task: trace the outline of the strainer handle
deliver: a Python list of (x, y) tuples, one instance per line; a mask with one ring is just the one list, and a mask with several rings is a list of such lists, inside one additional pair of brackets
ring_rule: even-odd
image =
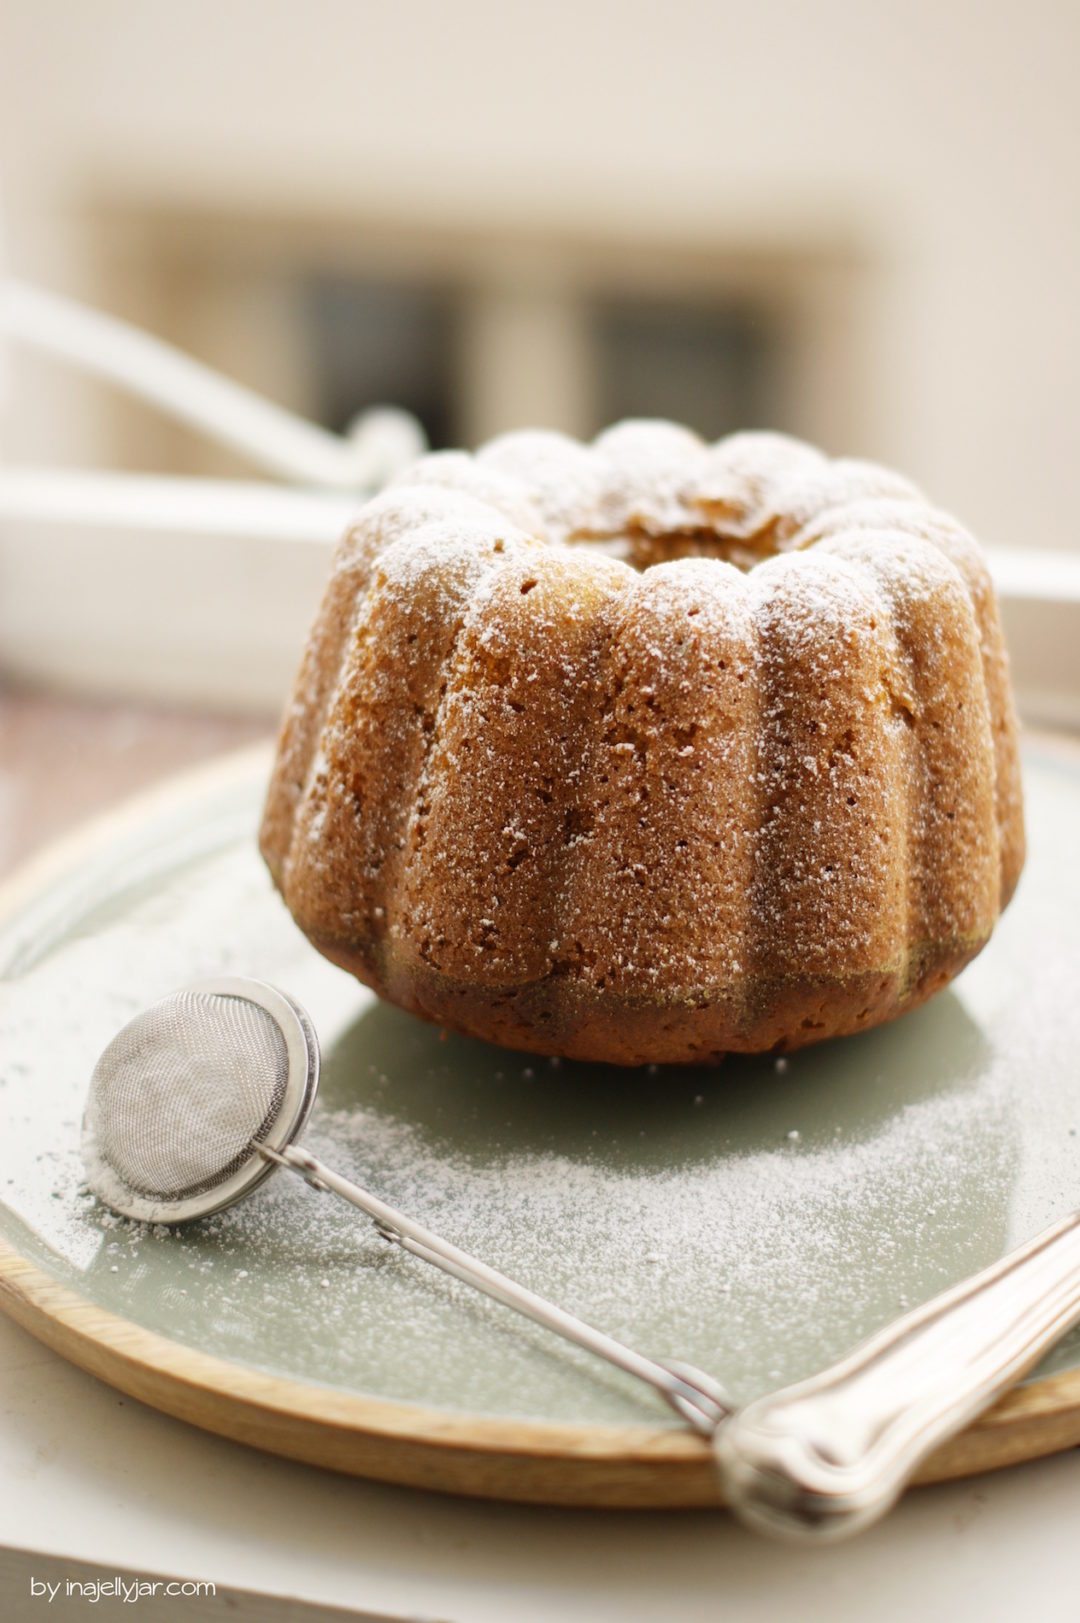
[(493, 1269), (333, 1171), (306, 1151), (291, 1145), (278, 1152), (262, 1146), (261, 1154), (302, 1176), (315, 1187), (336, 1194), (372, 1218), (381, 1236), (559, 1335), (653, 1386), (680, 1417), (705, 1437), (711, 1437), (731, 1409), (722, 1389), (711, 1377), (683, 1362), (667, 1364), (645, 1357)]

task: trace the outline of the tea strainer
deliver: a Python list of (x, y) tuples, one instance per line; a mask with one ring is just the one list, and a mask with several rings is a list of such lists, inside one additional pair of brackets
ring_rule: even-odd
[(640, 1355), (477, 1260), (335, 1172), (294, 1143), (310, 1115), (319, 1080), (319, 1048), (311, 1020), (295, 1001), (267, 984), (239, 977), (197, 983), (161, 1000), (132, 1020), (105, 1049), (93, 1072), (83, 1126), (83, 1153), (90, 1189), (117, 1213), (149, 1224), (175, 1225), (217, 1212), (241, 1199), (279, 1166), (299, 1174), (316, 1189), (337, 1194), (368, 1215), (385, 1238), (652, 1385), (684, 1420), (708, 1437), (731, 1408), (717, 1382), (687, 1365), (662, 1363)]

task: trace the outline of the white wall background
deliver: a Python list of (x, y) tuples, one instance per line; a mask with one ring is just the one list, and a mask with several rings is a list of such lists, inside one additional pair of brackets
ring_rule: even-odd
[[(858, 326), (867, 380), (850, 449), (877, 456), (906, 470), (990, 543), (1076, 546), (1080, 455), (1080, 146), (1076, 87), (1080, 70), (1080, 6), (1073, 0), (814, 0), (610, 0), (552, 0), (526, 6), (493, 0), (424, 0), (382, 5), (334, 0), (0, 0), (0, 187), (3, 252), (11, 269), (124, 309), (123, 289), (111, 287), (86, 228), (87, 201), (139, 197), (244, 215), (266, 209), (360, 221), (375, 214), (512, 228), (763, 249), (771, 242), (847, 243), (868, 262)], [(21, 392), (2, 437), (19, 456), (92, 455), (92, 422), (68, 377)]]

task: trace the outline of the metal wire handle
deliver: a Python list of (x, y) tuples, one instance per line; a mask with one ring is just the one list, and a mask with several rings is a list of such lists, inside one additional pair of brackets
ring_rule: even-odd
[(681, 1362), (666, 1364), (641, 1355), (478, 1260), (333, 1171), (308, 1152), (291, 1145), (280, 1151), (255, 1143), (253, 1148), (271, 1161), (302, 1176), (314, 1189), (336, 1194), (372, 1218), (380, 1235), (537, 1323), (653, 1386), (680, 1417), (701, 1435), (711, 1439), (721, 1421), (733, 1411), (722, 1388), (709, 1375)]

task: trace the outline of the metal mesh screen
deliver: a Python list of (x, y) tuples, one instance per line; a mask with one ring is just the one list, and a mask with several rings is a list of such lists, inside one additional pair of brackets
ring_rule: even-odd
[(99, 1157), (126, 1187), (155, 1200), (177, 1200), (213, 1189), (232, 1175), (250, 1155), (250, 1143), (267, 1133), (282, 1106), (289, 1073), (286, 1041), (275, 1019), (247, 998), (183, 991), (158, 1003), (125, 1027), (102, 1054), (92, 1077), (87, 1115)]

